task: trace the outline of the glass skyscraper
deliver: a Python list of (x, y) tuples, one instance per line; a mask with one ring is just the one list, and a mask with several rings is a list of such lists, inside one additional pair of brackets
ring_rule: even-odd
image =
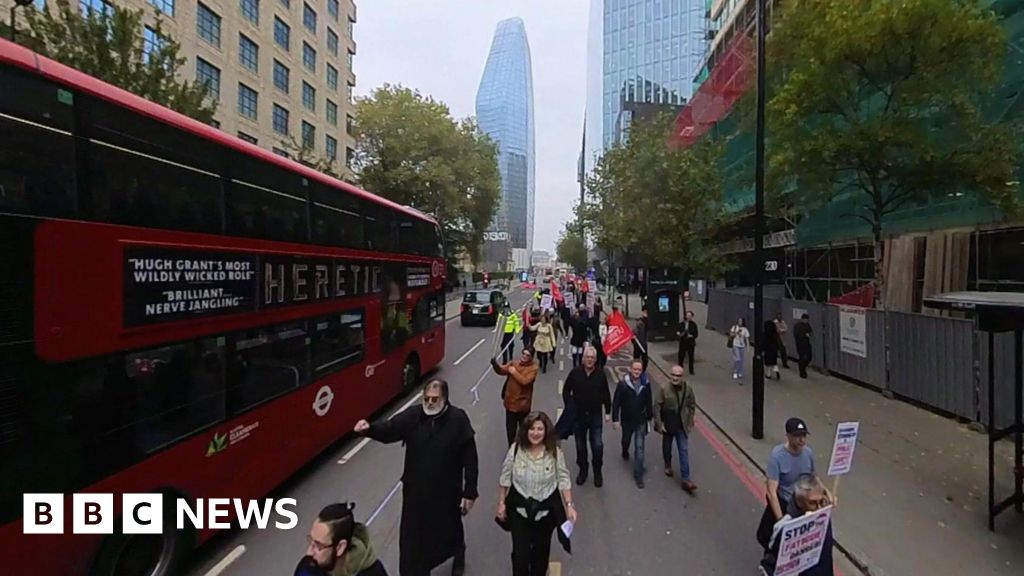
[(531, 56), (524, 24), (520, 18), (511, 18), (498, 23), (476, 99), (476, 115), (480, 126), (497, 144), (499, 151), (499, 169), (502, 181), (502, 200), (492, 229), (497, 232), (508, 232), (512, 248), (521, 248), (532, 252), (535, 202), (535, 173), (534, 122)]
[[(590, 34), (593, 39), (600, 38), (601, 59), (599, 66), (595, 52), (597, 42), (589, 43), (589, 76), (600, 73), (602, 89), (599, 103), (594, 101), (597, 97), (594, 89), (588, 89), (587, 144), (592, 152), (597, 143), (603, 150), (615, 142), (620, 122), (623, 102), (679, 106), (685, 104), (691, 96), (694, 77), (702, 65), (706, 44), (706, 0), (592, 0)], [(601, 134), (594, 134), (597, 128), (596, 117), (599, 108)]]

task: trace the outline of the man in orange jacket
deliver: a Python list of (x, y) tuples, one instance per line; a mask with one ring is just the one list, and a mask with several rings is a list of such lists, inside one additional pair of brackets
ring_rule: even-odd
[(518, 426), (531, 410), (534, 383), (538, 372), (538, 365), (534, 359), (534, 348), (526, 347), (523, 351), (518, 361), (500, 365), (495, 358), (491, 359), (492, 367), (496, 373), (507, 377), (501, 393), (506, 411), (506, 429), (508, 442), (511, 447), (517, 435)]

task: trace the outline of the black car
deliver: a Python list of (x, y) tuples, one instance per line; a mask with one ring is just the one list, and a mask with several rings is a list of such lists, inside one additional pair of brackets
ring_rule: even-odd
[(502, 306), (505, 301), (505, 297), (501, 290), (474, 290), (465, 292), (461, 307), (461, 326), (476, 324), (491, 326), (495, 325)]

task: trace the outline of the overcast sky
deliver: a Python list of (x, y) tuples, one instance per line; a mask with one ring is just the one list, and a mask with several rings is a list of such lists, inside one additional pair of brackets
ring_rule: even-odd
[(576, 172), (584, 121), (588, 0), (356, 0), (357, 18), (354, 35), (358, 50), (354, 62), (357, 96), (364, 96), (386, 82), (420, 90), (447, 104), (456, 118), (475, 115), (475, 99), (497, 22), (516, 15), (524, 20), (531, 52), (535, 111), (536, 195), (534, 250), (552, 250), (564, 222), (570, 218), (573, 202), (579, 194)]

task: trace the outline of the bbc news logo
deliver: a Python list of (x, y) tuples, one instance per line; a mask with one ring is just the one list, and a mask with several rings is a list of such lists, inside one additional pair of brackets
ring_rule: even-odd
[[(179, 530), (188, 529), (228, 529), (232, 527), (228, 520), (234, 511), (234, 518), (240, 528), (248, 530), (251, 526), (263, 530), (272, 524), (275, 529), (288, 530), (297, 527), (298, 517), (294, 510), (297, 505), (296, 499), (281, 499), (249, 500), (221, 498), (197, 499), (194, 504), (179, 497), (175, 502), (175, 528)], [(168, 528), (164, 525), (167, 518), (164, 513), (165, 495), (157, 493), (126, 493), (121, 496), (121, 534), (161, 534)], [(113, 494), (73, 494), (71, 516), (72, 534), (114, 534), (116, 514)], [(23, 494), (23, 534), (65, 534), (65, 494)]]

